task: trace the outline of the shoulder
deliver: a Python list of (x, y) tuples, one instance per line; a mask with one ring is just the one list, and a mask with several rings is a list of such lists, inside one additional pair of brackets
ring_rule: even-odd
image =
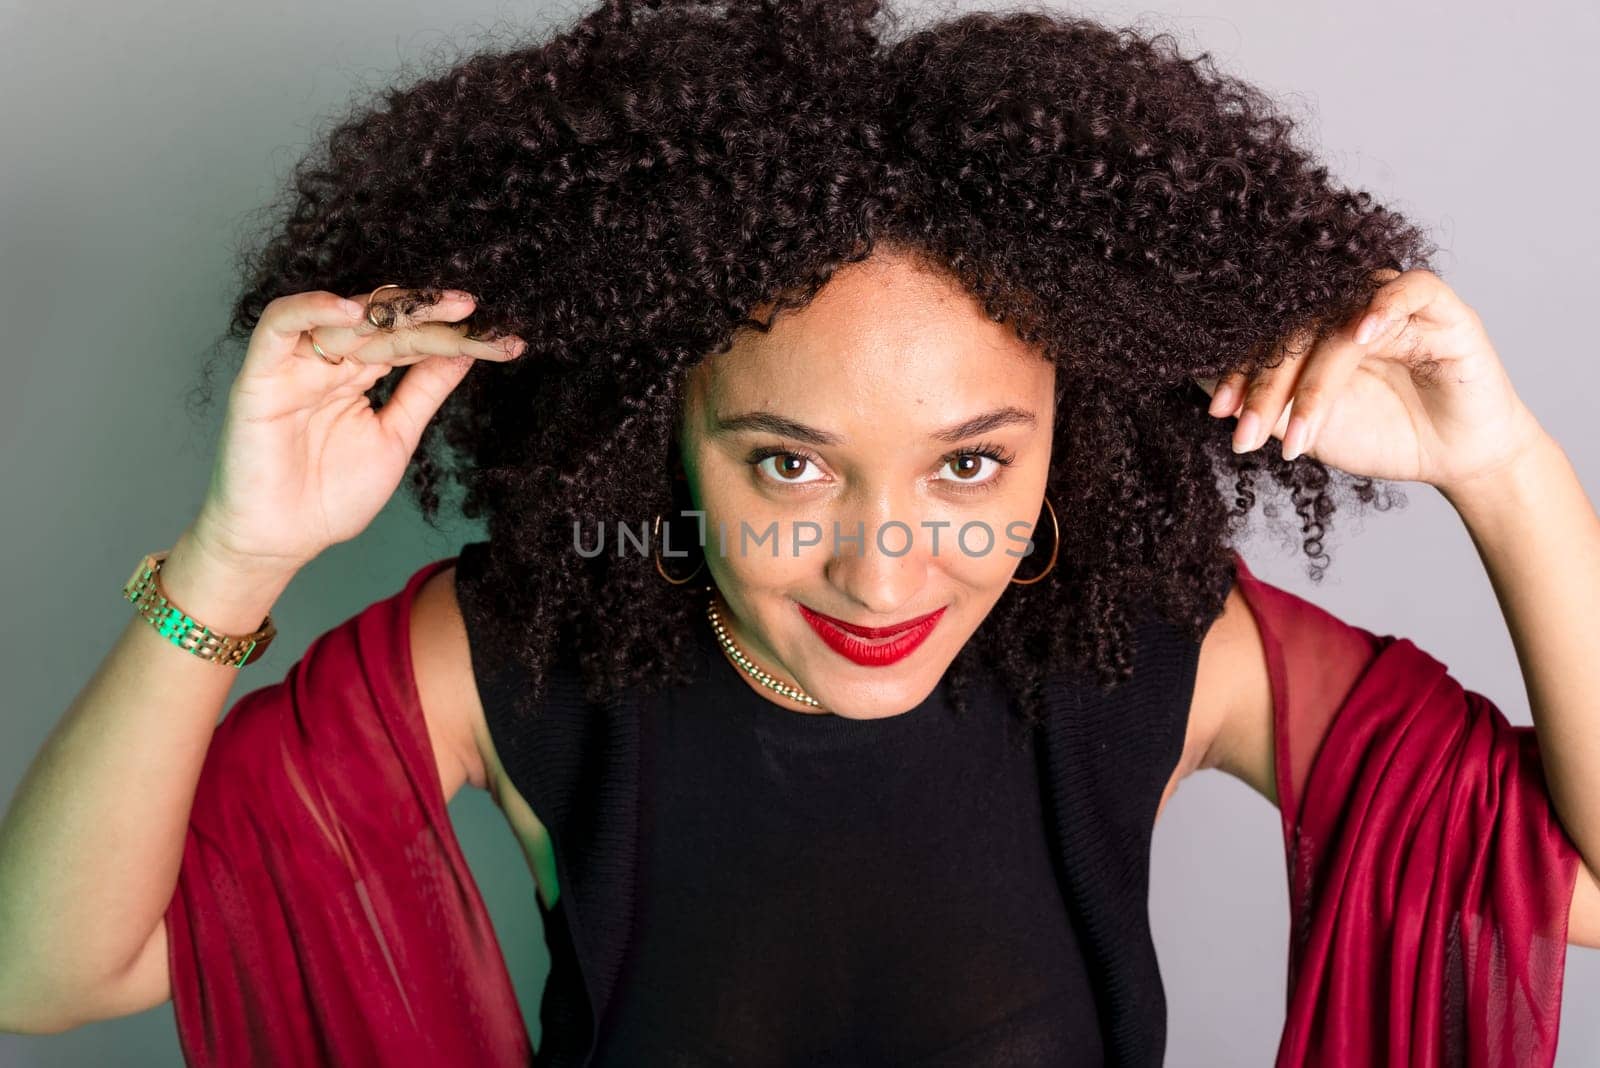
[(1229, 590), (1223, 610), (1202, 641), (1191, 713), (1198, 748), (1193, 757), (1195, 768), (1218, 768), (1239, 779), (1276, 804), (1273, 739), (1273, 697), (1263, 635), (1258, 620), (1239, 580)]
[[(1235, 553), (1235, 577), (1222, 612), (1203, 639), (1192, 705), (1185, 773), (1200, 768), (1218, 768), (1239, 779), (1278, 805), (1277, 758), (1281, 740), (1274, 736), (1279, 722), (1292, 725), (1302, 738), (1318, 738), (1386, 638), (1344, 620), (1306, 598), (1256, 577)], [(1277, 699), (1286, 702), (1283, 709), (1274, 707)]]
[[(553, 903), (554, 891), (545, 891), (546, 885), (554, 886), (553, 860), (540, 860), (550, 856), (550, 836), (521, 792), (512, 782), (498, 756), (476, 678), (468, 625), (458, 597), (457, 568), (452, 565), (427, 578), (412, 605), (411, 646), (418, 692), (448, 801), (465, 781), (487, 791), (503, 815), (533, 869), (542, 894)], [(471, 557), (469, 566), (477, 567), (477, 557)]]
[(489, 780), (489, 762), (485, 755), (493, 752), (474, 675), (467, 630), (456, 596), (456, 567), (442, 568), (425, 581), (413, 599), (410, 623), (410, 644), (416, 687), (447, 800), (466, 782), (485, 790)]
[(1182, 755), (1162, 800), (1163, 805), (1184, 778), (1202, 768), (1220, 768), (1239, 779), (1276, 804), (1272, 730), (1273, 705), (1271, 687), (1261, 631), (1239, 580), (1231, 586), (1222, 611), (1202, 638)]

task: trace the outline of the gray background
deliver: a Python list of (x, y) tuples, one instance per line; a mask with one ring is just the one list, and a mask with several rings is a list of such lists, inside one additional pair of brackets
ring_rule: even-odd
[[(33, 754), (125, 624), (119, 589), (140, 554), (169, 546), (200, 505), (221, 412), (197, 426), (183, 405), (205, 347), (225, 324), (231, 247), (247, 213), (269, 198), (323, 115), (412, 62), (503, 24), (539, 27), (567, 19), (587, 5), (388, 4), (16, 3), (0, 7), (8, 60), (0, 67), (0, 243), (0, 367), (0, 497), (5, 507), (1, 667), (12, 691), (0, 722), (0, 795), (9, 799)], [(1150, 6), (1111, 4), (1069, 10), (1169, 30), (1278, 96), (1342, 181), (1368, 189), (1438, 234), (1443, 277), (1481, 314), (1525, 401), (1565, 447), (1594, 496), (1600, 461), (1593, 419), (1600, 372), (1591, 338), (1598, 225), (1592, 194), (1600, 16), (1589, 2), (1284, 4), (1255, 0), (1171, 0)], [(1283, 1019), (1287, 902), (1277, 811), (1238, 781), (1209, 771), (1188, 779), (1156, 828), (1151, 915), (1170, 1002), (1170, 1065), (1270, 1064)], [(1461, 522), (1431, 486), (1408, 484), (1409, 507), (1355, 524), (1342, 516), (1329, 579), (1313, 588), (1293, 547), (1262, 525), (1245, 553), (1257, 573), (1372, 631), (1410, 637), (1521, 724), (1532, 722), (1514, 651), (1487, 577)], [(436, 536), (399, 496), (365, 534), (315, 560), (274, 609), (283, 637), (237, 684), (230, 700), (281, 677), (315, 636), (396, 589), (425, 561), (453, 554), (477, 529)], [(530, 876), (488, 795), (468, 788), (450, 806), (455, 825), (496, 924), (532, 1031), (545, 962)], [(51, 1037), (0, 1036), (0, 1065), (173, 1064), (180, 1062), (170, 1003), (149, 1012)], [(1600, 956), (1577, 948), (1568, 957), (1559, 1064), (1598, 1064)]]

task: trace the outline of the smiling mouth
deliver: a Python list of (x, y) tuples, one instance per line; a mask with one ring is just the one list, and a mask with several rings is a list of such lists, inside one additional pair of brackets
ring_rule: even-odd
[(867, 627), (836, 619), (814, 611), (796, 601), (800, 613), (815, 632), (835, 653), (861, 666), (876, 668), (886, 667), (906, 658), (922, 644), (943, 616), (945, 608), (902, 622), (882, 627)]
[(803, 612), (819, 618), (837, 628), (865, 640), (888, 639), (905, 632), (926, 622), (942, 612), (943, 608), (901, 622), (879, 627), (871, 627), (850, 623), (816, 611), (804, 605), (800, 605)]

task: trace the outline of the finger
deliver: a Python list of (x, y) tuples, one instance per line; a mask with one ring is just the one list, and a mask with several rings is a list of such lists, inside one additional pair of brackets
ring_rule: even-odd
[(1371, 351), (1371, 346), (1354, 342), (1352, 324), (1346, 324), (1323, 340), (1314, 354), (1306, 362), (1298, 378), (1291, 401), (1293, 412), (1283, 432), (1283, 459), (1292, 460), (1308, 451), (1316, 440), (1317, 433), (1325, 423), (1331, 407), (1343, 393), (1351, 377)]
[(1354, 341), (1359, 344), (1372, 344), (1401, 327), (1413, 316), (1436, 319), (1441, 326), (1454, 321), (1467, 309), (1465, 305), (1438, 276), (1426, 270), (1416, 269), (1396, 274), (1377, 291), (1369, 302), (1365, 315), (1354, 331)]
[(477, 359), (509, 361), (527, 348), (520, 338), (510, 335), (490, 341), (476, 340), (464, 335), (464, 328), (456, 323), (428, 323), (390, 333), (374, 335), (356, 353), (363, 361), (388, 363), (400, 366), (414, 364), (434, 356), (465, 356)]
[(402, 444), (408, 455), (415, 452), (423, 432), (445, 400), (470, 370), (474, 361), (466, 357), (437, 356), (428, 358), (408, 369), (396, 387), (389, 400), (377, 413), (377, 418), (385, 430)]
[(471, 294), (461, 290), (451, 289), (439, 290), (430, 301), (425, 291), (411, 289), (396, 288), (377, 291), (360, 300), (368, 309), (357, 328), (363, 333), (400, 330), (423, 322), (460, 319), (470, 314), (476, 307), (476, 300)]
[(1248, 377), (1242, 372), (1230, 372), (1217, 381), (1216, 387), (1212, 394), (1208, 412), (1215, 417), (1230, 417), (1237, 414), (1241, 406)]
[(304, 341), (307, 330), (330, 331), (348, 327), (365, 312), (364, 306), (327, 291), (307, 291), (275, 298), (265, 306), (259, 318), (240, 371), (269, 374), (289, 360), (316, 355)]
[(1295, 389), (1297, 379), (1311, 357), (1313, 333), (1309, 327), (1300, 331), (1281, 347), (1283, 358), (1275, 365), (1263, 368), (1246, 389), (1232, 441), (1233, 451), (1241, 453), (1258, 448), (1276, 433), (1281, 433)]
[(424, 301), (422, 290), (386, 289), (355, 298), (355, 302), (363, 306), (363, 313), (352, 322), (346, 322), (338, 329), (328, 331), (318, 330), (316, 337), (325, 350), (349, 354), (358, 350), (371, 338), (412, 328), (422, 323), (459, 320), (470, 316), (476, 308), (476, 302), (470, 294), (459, 290), (442, 290), (434, 301)]

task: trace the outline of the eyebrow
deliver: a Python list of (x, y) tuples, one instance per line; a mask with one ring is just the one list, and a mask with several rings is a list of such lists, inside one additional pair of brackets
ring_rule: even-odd
[[(839, 436), (772, 412), (754, 411), (731, 416), (714, 415), (713, 435), (729, 435), (741, 432), (763, 432), (798, 440), (818, 447), (842, 444), (843, 439)], [(977, 435), (1015, 424), (1036, 425), (1035, 414), (1008, 404), (931, 433), (932, 439), (948, 443), (956, 443)]]

